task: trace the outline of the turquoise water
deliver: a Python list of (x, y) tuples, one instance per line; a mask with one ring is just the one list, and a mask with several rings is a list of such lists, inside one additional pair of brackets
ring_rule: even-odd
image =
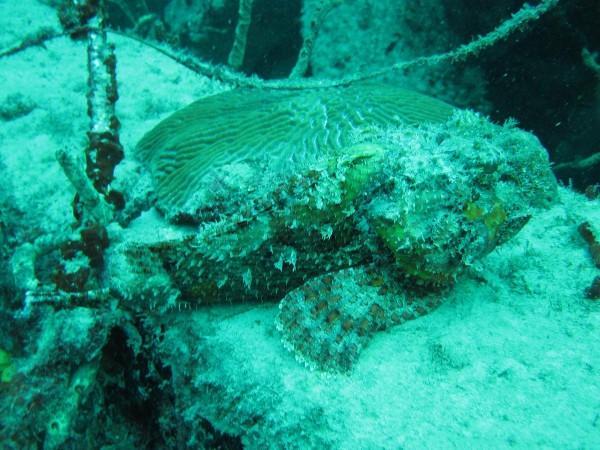
[(106, 1), (99, 5), (85, 1), (0, 0), (0, 369), (0, 449), (181, 449), (380, 449), (525, 448), (587, 449), (600, 448), (600, 302), (599, 126), (600, 92), (598, 5), (588, 0), (547, 0), (526, 8), (521, 2), (374, 1), (170, 0)]

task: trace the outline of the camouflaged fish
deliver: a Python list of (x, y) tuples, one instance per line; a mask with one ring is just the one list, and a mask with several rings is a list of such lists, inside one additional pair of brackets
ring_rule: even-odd
[(366, 84), (354, 86), (291, 91), (239, 89), (204, 98), (173, 114), (144, 136), (137, 146), (136, 156), (151, 173), (157, 198), (156, 207), (166, 219), (160, 239), (126, 242), (111, 264), (114, 272), (130, 270), (112, 283), (127, 295), (152, 301), (160, 311), (181, 300), (194, 305), (254, 301), (280, 302), (276, 324), (285, 346), (310, 367), (332, 371), (349, 371), (374, 333), (426, 313), (439, 304), (462, 270), (516, 234), (529, 219), (532, 207), (543, 206), (555, 196), (556, 188), (545, 151), (535, 137), (510, 125), (498, 126), (472, 112), (458, 110), (445, 103), (414, 92), (382, 84)]

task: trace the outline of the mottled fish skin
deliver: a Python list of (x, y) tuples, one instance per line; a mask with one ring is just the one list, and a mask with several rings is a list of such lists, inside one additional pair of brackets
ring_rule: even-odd
[(352, 268), (314, 278), (287, 294), (279, 304), (279, 310), (276, 320), (276, 327), (281, 332), (284, 345), (295, 354), (296, 359), (313, 369), (334, 372), (345, 372), (350, 370), (375, 333), (426, 314), (438, 306), (442, 298), (439, 292), (422, 295), (407, 290), (397, 280), (395, 276), (382, 267), (371, 265), (366, 267)]

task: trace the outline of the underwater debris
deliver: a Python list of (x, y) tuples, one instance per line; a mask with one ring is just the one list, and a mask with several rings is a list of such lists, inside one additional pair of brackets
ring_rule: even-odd
[(125, 17), (128, 24), (135, 34), (145, 38), (149, 38), (157, 40), (165, 40), (168, 36), (164, 25), (159, 16), (151, 12), (150, 8), (145, 0), (107, 0), (107, 8), (110, 21), (113, 26), (117, 25), (113, 19), (113, 13), (118, 12)]
[[(69, 150), (63, 148), (56, 151), (56, 158), (77, 193), (73, 203), (73, 214), (80, 228), (76, 239), (71, 238), (63, 239), (59, 246), (62, 257), (58, 260), (49, 259), (45, 262), (53, 266), (52, 281), (58, 306), (69, 293), (83, 293), (99, 289), (98, 280), (103, 267), (103, 253), (109, 244), (105, 226), (114, 219), (115, 213), (113, 207), (121, 210), (124, 206), (124, 196), (110, 187), (116, 165), (124, 158), (124, 152), (119, 140), (119, 121), (115, 112), (115, 105), (118, 97), (116, 75), (116, 59), (113, 46), (106, 41), (104, 2), (66, 0), (59, 8), (59, 18), (65, 30), (73, 38), (87, 38), (87, 67), (88, 71), (87, 110), (91, 125), (87, 134), (88, 143), (84, 150), (85, 158), (85, 170), (82, 162)], [(14, 260), (13, 270), (34, 267), (40, 251), (33, 246), (33, 251), (27, 252), (27, 258)], [(37, 297), (36, 292), (38, 279), (35, 275), (32, 279), (19, 281), (26, 296), (25, 308), (28, 308), (29, 299)], [(18, 278), (26, 278), (32, 275), (28, 272)], [(47, 286), (41, 291), (48, 292)]]
[(45, 27), (37, 30), (26, 36), (17, 44), (7, 49), (0, 50), (0, 58), (1, 58), (13, 55), (23, 50), (33, 46), (42, 45), (47, 41), (63, 35), (63, 33), (50, 28), (45, 28)]
[(597, 236), (595, 231), (592, 227), (589, 222), (583, 222), (578, 226), (578, 230), (580, 234), (583, 238), (587, 245), (592, 259), (597, 268), (600, 268), (600, 242)]
[(289, 76), (291, 79), (305, 76), (309, 66), (314, 44), (323, 22), (332, 9), (340, 5), (343, 1), (339, 0), (326, 0), (318, 4), (312, 18), (309, 23), (308, 29), (304, 33), (302, 46), (299, 52), (297, 61), (292, 70)]
[(88, 144), (85, 149), (86, 165), (86, 173), (97, 191), (105, 196), (106, 200), (122, 207), (121, 194), (111, 191), (109, 186), (112, 180), (115, 167), (125, 156), (119, 138), (119, 130), (120, 124), (115, 111), (115, 106), (118, 98), (116, 74), (116, 57), (114, 53), (114, 45), (108, 43), (105, 27), (105, 16), (104, 3), (86, 0), (82, 2), (69, 0), (62, 4), (59, 15), (66, 30), (79, 29), (87, 40), (88, 70), (88, 89), (87, 93), (88, 115), (90, 119), (90, 129), (88, 133)]
[(86, 174), (83, 167), (83, 162), (78, 159), (74, 151), (65, 149), (59, 149), (56, 154), (56, 158), (67, 177), (75, 189), (77, 196), (75, 211), (75, 215), (81, 217), (83, 215), (94, 223), (104, 225), (109, 223), (114, 214), (111, 207), (94, 187), (91, 181)]
[[(353, 83), (375, 79), (396, 72), (405, 72), (420, 67), (456, 63), (479, 54), (484, 50), (508, 38), (514, 33), (525, 28), (556, 7), (560, 0), (544, 0), (534, 7), (526, 3), (513, 15), (488, 33), (445, 53), (419, 57), (406, 61), (402, 61), (383, 68), (359, 73), (337, 80), (315, 80), (305, 79), (298, 82), (292, 77), (286, 80), (262, 80), (255, 77), (248, 77), (224, 67), (216, 66), (198, 60), (188, 54), (182, 54), (169, 46), (168, 42), (152, 43), (135, 36), (124, 34), (128, 38), (136, 40), (162, 53), (187, 68), (212, 79), (229, 82), (232, 86), (279, 89), (302, 89), (320, 87), (346, 86)], [(84, 24), (95, 14), (96, 5), (90, 5), (87, 1), (77, 2), (66, 0), (58, 8), (60, 21), (66, 31), (74, 38), (81, 37), (88, 30)], [(16, 50), (10, 49), (0, 52), (0, 57), (9, 56), (32, 46), (42, 44), (48, 40), (63, 36), (65, 32), (56, 31), (52, 32), (40, 30), (42, 37), (24, 45), (18, 45)], [(336, 7), (336, 0), (328, 0), (326, 3)], [(119, 0), (113, 0), (116, 5), (125, 3)], [(305, 58), (299, 56), (303, 66)], [(328, 4), (321, 11), (328, 11)], [(140, 20), (150, 16), (145, 15)], [(305, 36), (306, 41), (311, 40)]]
[(594, 299), (595, 300), (600, 299), (600, 276), (596, 276), (592, 282), (591, 286), (586, 289), (586, 297), (590, 299)]
[(250, 25), (254, 0), (240, 0), (239, 3), (238, 20), (235, 31), (234, 43), (228, 57), (228, 64), (233, 68), (238, 69), (242, 66), (246, 49), (248, 32)]
[[(599, 241), (595, 230), (589, 222), (583, 222), (578, 227), (578, 231), (586, 243), (592, 259), (597, 268), (600, 268), (600, 241)], [(596, 276), (589, 287), (585, 291), (586, 297), (590, 299), (596, 299), (600, 298), (600, 276)]]

